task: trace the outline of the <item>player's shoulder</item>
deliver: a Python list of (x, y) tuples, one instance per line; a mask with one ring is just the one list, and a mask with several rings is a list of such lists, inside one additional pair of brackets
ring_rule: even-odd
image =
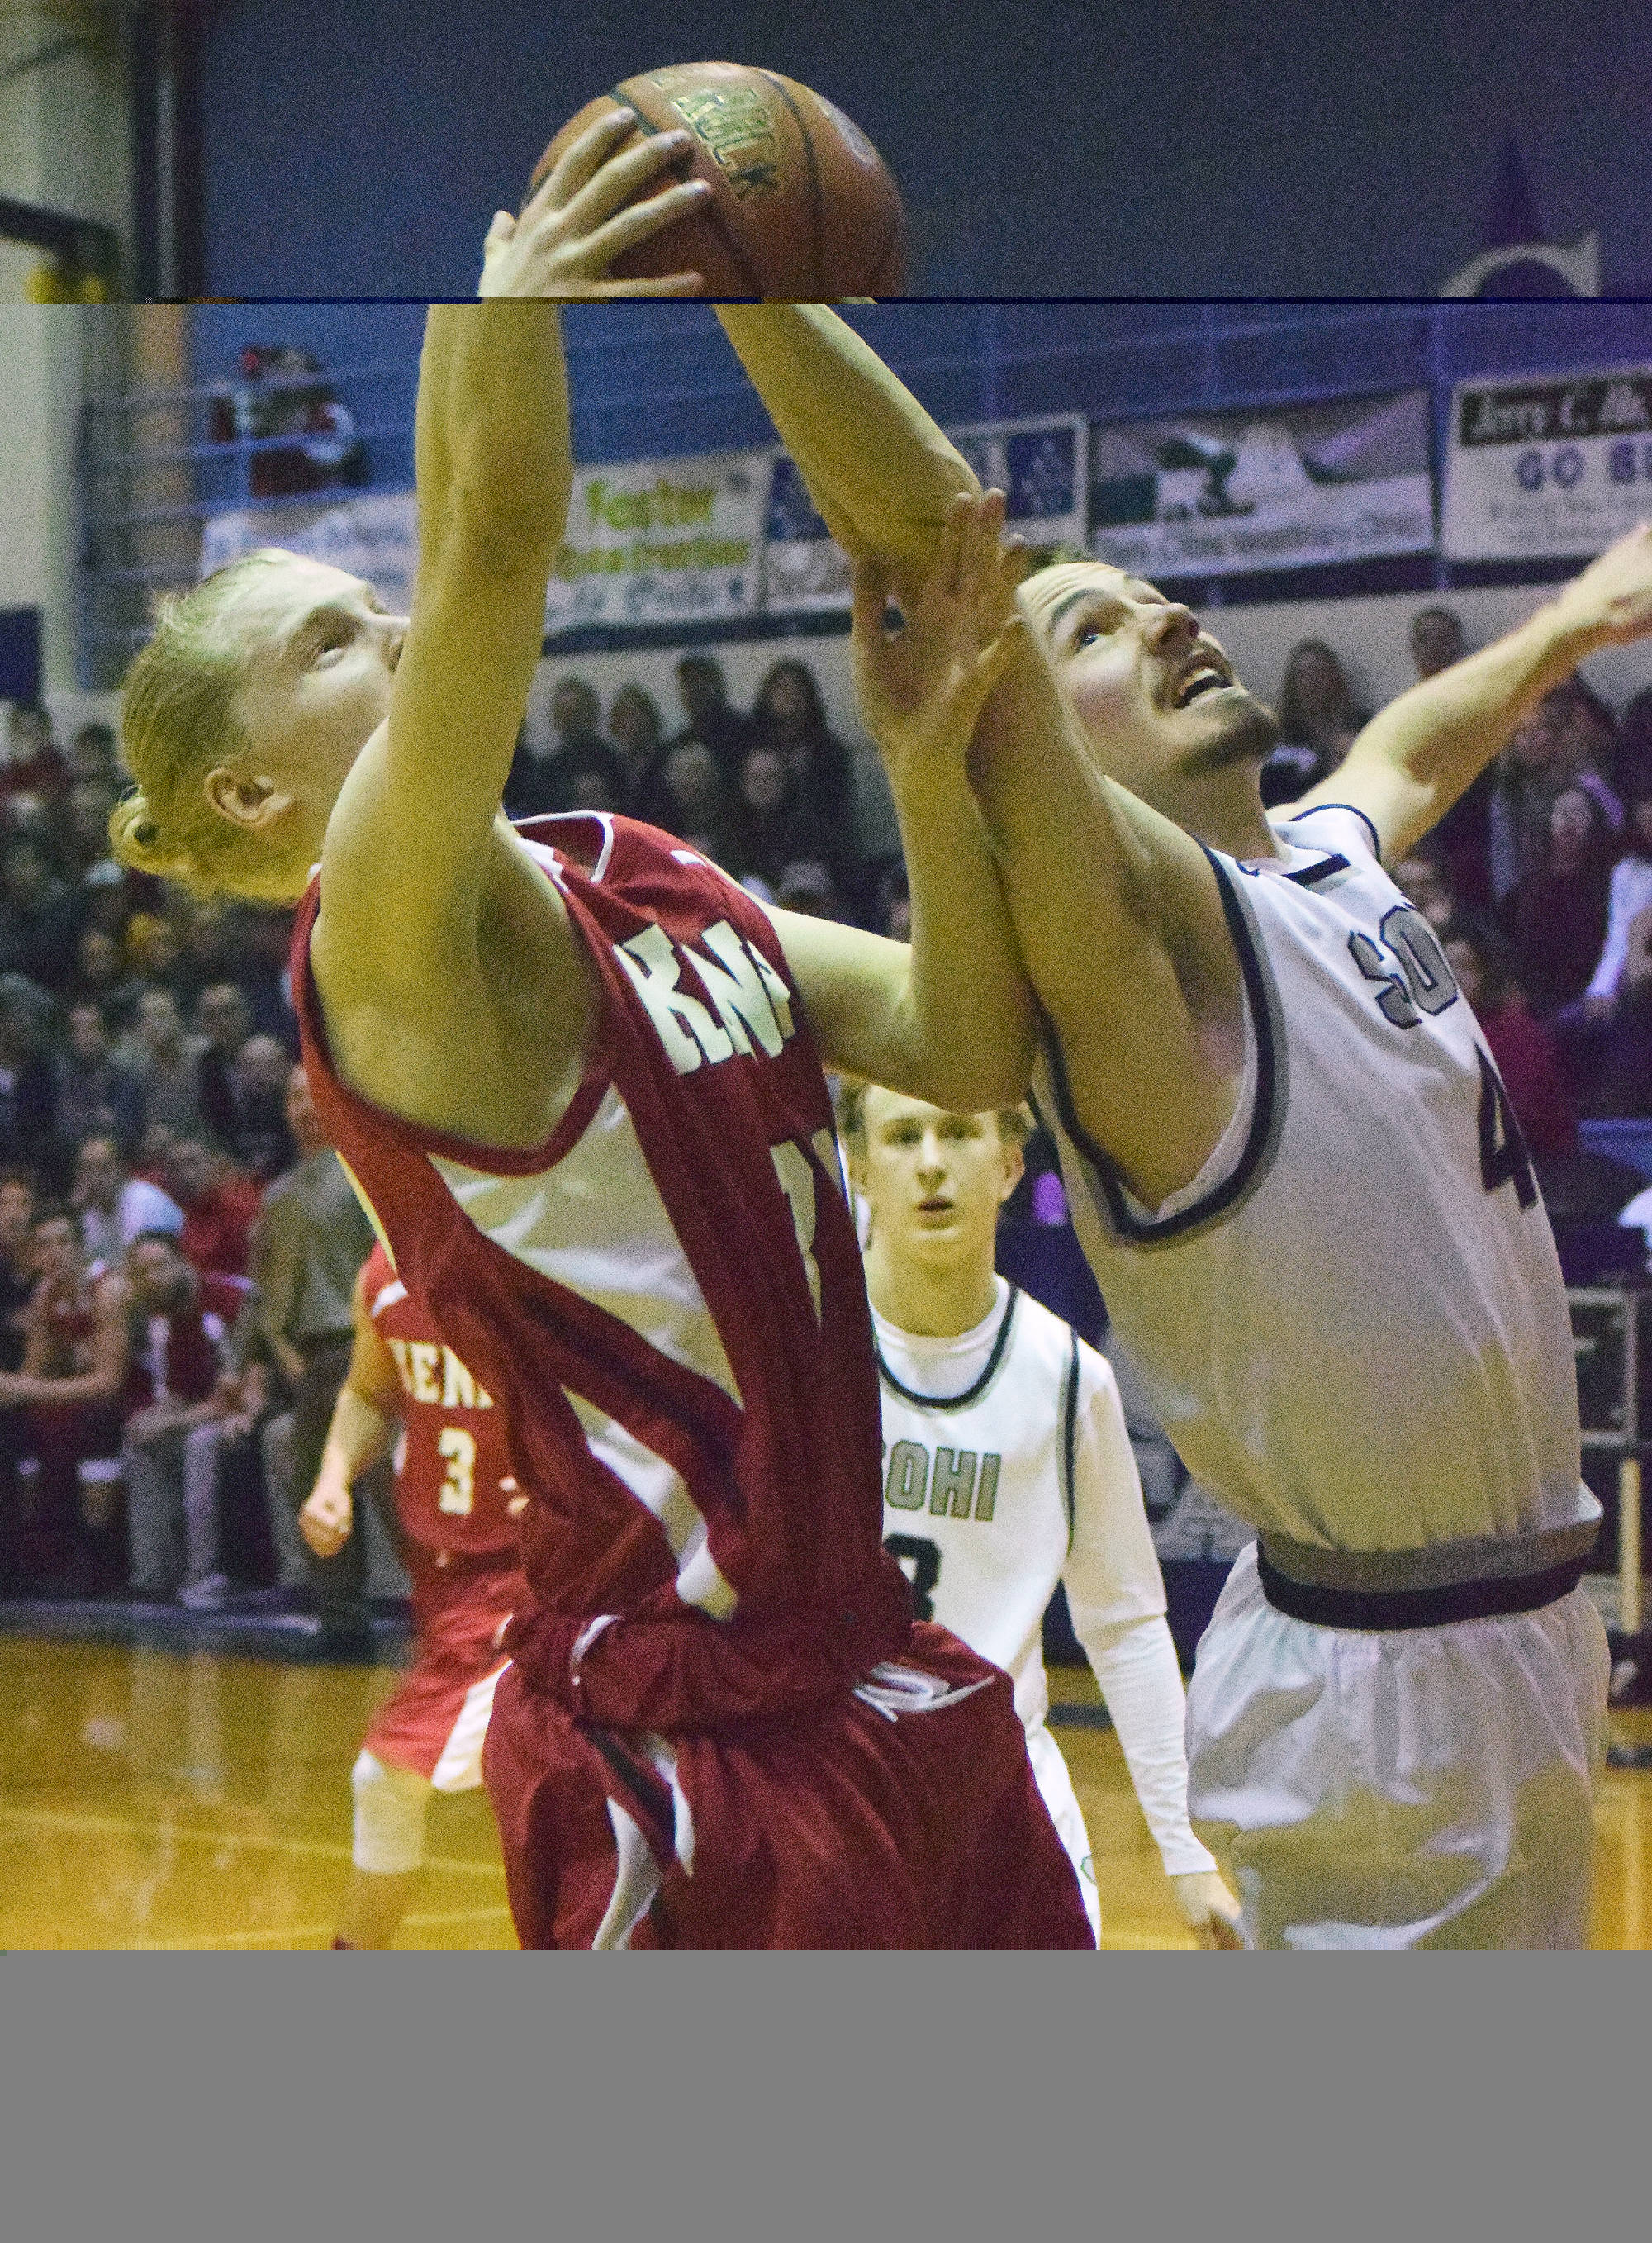
[(1077, 1332), (1074, 1327), (1031, 1295), (1017, 1290), (1015, 1301), (1012, 1348), (1019, 1357), (1035, 1352), (1064, 1376), (1076, 1359), (1082, 1381), (1086, 1387), (1114, 1384), (1111, 1365)]
[(1287, 805), (1269, 814), (1268, 823), (1274, 836), (1295, 850), (1340, 853), (1353, 864), (1381, 866), (1381, 842), (1375, 823), (1366, 811), (1349, 802), (1325, 801)]

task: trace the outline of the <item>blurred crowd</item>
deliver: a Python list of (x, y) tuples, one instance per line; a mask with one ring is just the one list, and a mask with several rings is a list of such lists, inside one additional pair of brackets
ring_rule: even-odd
[[(339, 1559), (315, 1559), (296, 1529), (349, 1355), (350, 1290), (372, 1234), (335, 1155), (320, 1140), (301, 1066), (287, 973), (289, 913), (193, 900), (111, 859), (106, 822), (124, 782), (112, 730), (93, 722), (60, 743), (44, 709), (10, 710), (0, 765), (0, 1593), (124, 1593), (207, 1610), (250, 1598), (307, 1613), (329, 1648), (366, 1640), (371, 1600), (404, 1588), (382, 1485)], [(1395, 877), (1434, 929), (1479, 1018), (1556, 1216), (1615, 1216), (1644, 1180), (1577, 1148), (1581, 1116), (1652, 1117), (1652, 688), (1615, 710), (1573, 678), (1536, 706), (1499, 758)], [(886, 802), (870, 804), (862, 764), (830, 728), (811, 668), (790, 657), (770, 666), (749, 711), (731, 705), (720, 663), (698, 651), (678, 662), (676, 722), (635, 681), (602, 701), (586, 679), (564, 672), (554, 688), (548, 738), (520, 740), (505, 798), (515, 818), (580, 808), (626, 811), (681, 836), (768, 901), (903, 937), (910, 909)], [(1265, 795), (1281, 805), (1333, 772), (1366, 720), (1333, 647), (1306, 640), (1290, 652), (1277, 702), (1284, 738), (1264, 772)], [(1050, 1147), (1036, 1137), (1011, 1227), (1047, 1235), (1065, 1214)], [(1433, 676), (1466, 651), (1461, 623), (1447, 608), (1425, 608), (1411, 626), (1417, 674)]]

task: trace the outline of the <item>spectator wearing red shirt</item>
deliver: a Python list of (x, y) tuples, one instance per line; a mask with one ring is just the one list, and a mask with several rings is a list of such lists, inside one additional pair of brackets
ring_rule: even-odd
[(30, 1252), (37, 1275), (28, 1312), (22, 1370), (0, 1373), (0, 1410), (19, 1409), (39, 1465), (33, 1519), (23, 1551), (24, 1570), (39, 1587), (60, 1590), (115, 1586), (121, 1572), (112, 1473), (83, 1478), (81, 1466), (110, 1460), (120, 1445), (121, 1399), (131, 1361), (126, 1287), (122, 1276), (90, 1269), (77, 1217), (69, 1210), (49, 1203), (35, 1212)]
[(1529, 1151), (1538, 1155), (1571, 1152), (1577, 1147), (1577, 1126), (1573, 1095), (1553, 1034), (1528, 1012), (1508, 947), (1494, 933), (1460, 921), (1447, 930), (1443, 948), (1461, 989), (1474, 1011)]
[(232, 1166), (219, 1144), (204, 1132), (185, 1132), (170, 1139), (165, 1159), (163, 1182), (169, 1195), (184, 1210), (185, 1221), (177, 1242), (185, 1258), (202, 1275), (215, 1273), (245, 1276), (249, 1270), (252, 1233), (262, 1195), (258, 1182)]
[(202, 1276), (185, 1259), (175, 1237), (158, 1231), (141, 1233), (127, 1249), (124, 1263), (133, 1330), (122, 1456), (126, 1480), (132, 1594), (147, 1600), (213, 1605), (227, 1586), (218, 1562), (217, 1464), (223, 1423), (240, 1409), (239, 1383), (230, 1369), (232, 1333), (250, 1288), (246, 1279), (218, 1272)]

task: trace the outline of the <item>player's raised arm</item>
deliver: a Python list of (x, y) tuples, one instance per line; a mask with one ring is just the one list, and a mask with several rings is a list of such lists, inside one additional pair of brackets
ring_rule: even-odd
[(857, 698), (888, 770), (911, 882), (913, 937), (910, 947), (789, 913), (774, 914), (829, 1064), (958, 1111), (1014, 1103), (1025, 1090), (1033, 1048), (1033, 1010), (979, 818), (964, 777), (964, 760), (981, 707), (1026, 628), (1013, 605), (1020, 554), (1000, 544), (1003, 494), (955, 500), (931, 569), (910, 591), (900, 630), (888, 628), (888, 574), (881, 562), (863, 560), (856, 574), (853, 647)]
[[(420, 562), (412, 617), (396, 653), (387, 719), (357, 759), (338, 796), (322, 853), (323, 919), (317, 961), (329, 1001), (356, 981), (420, 983), (464, 948), (494, 868), (494, 825), (543, 638), (545, 598), (573, 485), (566, 375), (556, 311), (545, 300), (685, 293), (698, 276), (682, 273), (667, 281), (609, 281), (606, 269), (621, 251), (679, 218), (705, 190), (681, 185), (633, 208), (628, 200), (681, 152), (688, 135), (665, 135), (614, 157), (619, 120), (604, 118), (570, 147), (518, 221), (498, 212), (487, 235), (479, 305), (433, 306), (427, 319), (414, 428)], [(393, 916), (381, 908), (386, 879), (396, 881), (403, 906)]]
[(1387, 861), (1398, 862), (1440, 818), (1505, 744), (1531, 707), (1592, 652), (1652, 633), (1652, 529), (1644, 525), (1622, 538), (1522, 624), (1490, 645), (1407, 690), (1378, 714), (1361, 731), (1342, 765), (1303, 798), (1302, 808), (1321, 802), (1348, 802), (1372, 818)]
[(835, 538), (853, 558), (879, 557), (899, 576), (907, 569), (926, 569), (932, 562), (953, 502), (960, 494), (978, 495), (981, 487), (972, 469), (915, 398), (844, 320), (825, 306), (720, 306), (717, 315)]

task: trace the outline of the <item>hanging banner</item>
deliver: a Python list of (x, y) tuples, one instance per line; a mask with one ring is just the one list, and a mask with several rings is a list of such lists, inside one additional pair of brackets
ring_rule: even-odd
[(1091, 551), (1119, 568), (1150, 578), (1269, 571), (1430, 549), (1435, 542), (1427, 393), (1419, 390), (1277, 410), (1190, 414), (1093, 426), (1091, 434)]
[[(1085, 540), (1088, 431), (1082, 415), (1063, 414), (976, 425), (946, 431), (984, 486), (1004, 489), (1007, 526), (1037, 546)], [(776, 462), (769, 501), (764, 562), (764, 605), (774, 611), (846, 610), (850, 604), (850, 573), (847, 558), (830, 537), (792, 460), (782, 454)]]
[(749, 615), (761, 604), (761, 549), (773, 450), (763, 449), (656, 461), (614, 463), (578, 469), (563, 542), (547, 596), (547, 634), (600, 625), (671, 623)]
[(412, 492), (356, 496), (339, 503), (287, 509), (234, 510), (211, 517), (204, 523), (199, 568), (202, 577), (260, 547), (272, 546), (328, 563), (369, 582), (392, 614), (406, 614), (410, 610), (417, 555), (416, 507)]
[(1652, 513), (1652, 367), (1641, 367), (1510, 382), (1466, 381), (1454, 388), (1442, 509), (1442, 549), (1447, 558), (1467, 561), (1583, 556), (1595, 553)]

